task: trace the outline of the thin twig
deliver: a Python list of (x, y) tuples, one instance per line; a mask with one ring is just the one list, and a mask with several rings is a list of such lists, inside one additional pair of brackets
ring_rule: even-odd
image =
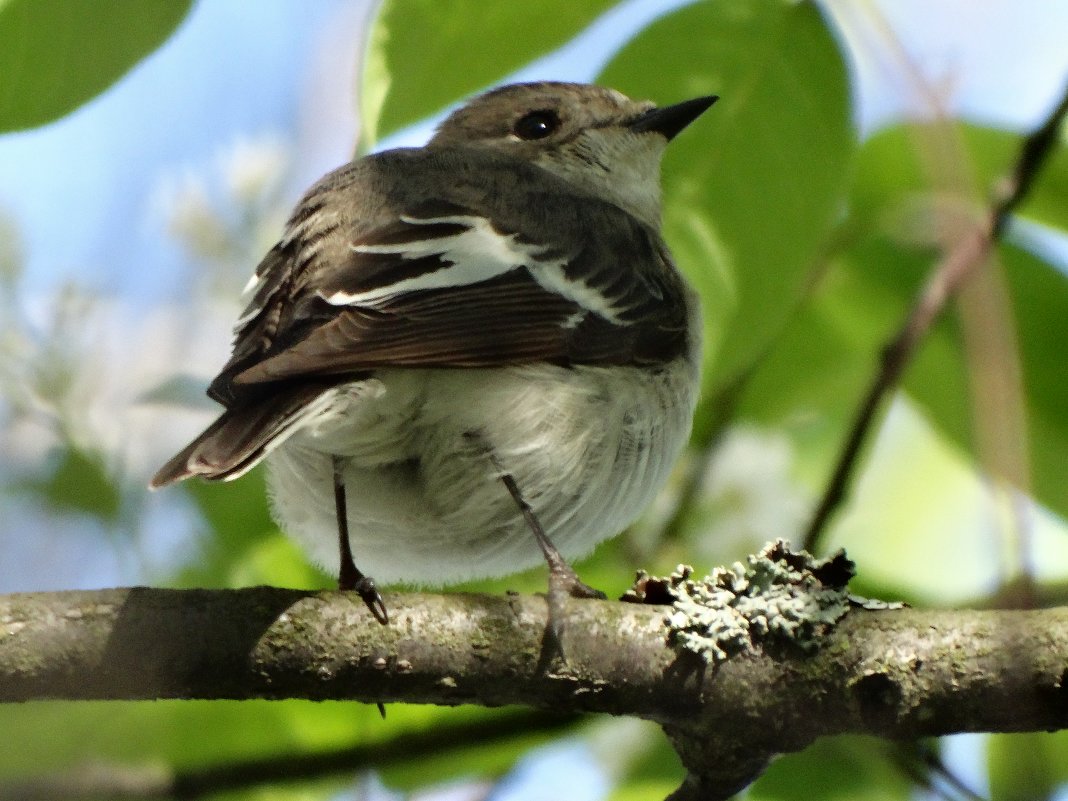
[(986, 801), (985, 797), (976, 792), (962, 779), (948, 767), (939, 753), (930, 747), (922, 743), (917, 746), (916, 757), (928, 768), (932, 775), (940, 777), (944, 783), (966, 801)]
[(845, 498), (851, 482), (861, 448), (871, 431), (875, 417), (889, 393), (896, 385), (918, 346), (962, 284), (985, 262), (995, 244), (1003, 234), (1010, 215), (1027, 196), (1057, 140), (1058, 132), (1068, 110), (1068, 86), (1064, 94), (1042, 125), (1025, 139), (1013, 171), (1000, 186), (993, 204), (986, 216), (957, 243), (932, 270), (901, 329), (883, 350), (879, 368), (868, 391), (858, 409), (824, 494), (805, 533), (803, 548), (815, 552), (830, 519)]
[(984, 797), (973, 790), (945, 764), (940, 754), (924, 741), (899, 742), (893, 747), (892, 761), (912, 781), (919, 787), (926, 790), (933, 795), (946, 801), (987, 801)]

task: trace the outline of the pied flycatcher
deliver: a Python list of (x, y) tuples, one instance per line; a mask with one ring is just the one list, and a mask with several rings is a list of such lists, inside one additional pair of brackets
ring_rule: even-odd
[(435, 585), (516, 572), (546, 558), (550, 567), (550, 615), (563, 594), (604, 597), (581, 582), (567, 563), (630, 524), (658, 492), (688, 437), (699, 385), (701, 323), (696, 296), (676, 268), (660, 233), (659, 163), (666, 144), (717, 99), (708, 96), (661, 108), (594, 85), (545, 82), (504, 86), (476, 98), (450, 115), (425, 147), (389, 150), (356, 160), (325, 176), (301, 199), (280, 240), (259, 264), (248, 287), (249, 304), (237, 323), (232, 356), (207, 391), (226, 411), (154, 476), (152, 488), (194, 476), (220, 481), (237, 478), (266, 458), (271, 503), (279, 524), (325, 566), (338, 569), (340, 587), (357, 590), (380, 621), (388, 615), (373, 580)]

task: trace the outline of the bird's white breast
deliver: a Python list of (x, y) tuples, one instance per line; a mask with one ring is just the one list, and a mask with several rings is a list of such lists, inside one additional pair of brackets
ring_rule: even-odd
[(695, 356), (691, 354), (655, 370), (633, 367), (561, 367), (544, 364), (495, 369), (431, 370), (381, 370), (375, 378), (339, 387), (269, 459), (269, 483), (274, 510), (283, 528), (302, 542), (325, 568), (336, 571), (338, 556), (330, 453), (346, 457), (345, 479), (353, 554), (358, 568), (380, 581), (436, 585), (514, 572), (541, 563), (541, 553), (487, 451), (511, 474), (557, 548), (569, 559), (578, 558), (634, 520), (663, 484), (689, 433), (697, 386)]

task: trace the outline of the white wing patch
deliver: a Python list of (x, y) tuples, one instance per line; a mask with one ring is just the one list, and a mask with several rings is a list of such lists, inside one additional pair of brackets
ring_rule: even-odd
[(541, 263), (531, 270), (532, 277), (545, 289), (553, 291), (612, 322), (620, 325), (619, 312), (612, 304), (611, 300), (597, 289), (580, 280), (574, 280), (566, 275), (564, 269), (565, 261)]
[[(245, 310), (234, 323), (232, 329), (236, 336), (243, 327), (263, 311), (263, 305), (249, 306)], [(240, 294), (242, 298), (247, 297), (254, 294), (263, 283), (266, 277), (265, 275), (254, 272)]]
[(566, 273), (567, 258), (544, 259), (547, 247), (518, 241), (517, 235), (500, 233), (485, 217), (469, 215), (452, 215), (430, 218), (401, 217), (402, 222), (412, 225), (452, 224), (465, 226), (465, 230), (449, 235), (392, 244), (356, 244), (349, 246), (356, 253), (395, 255), (406, 261), (438, 255), (443, 262), (440, 268), (361, 292), (336, 291), (328, 295), (320, 293), (320, 298), (333, 305), (371, 306), (405, 293), (469, 285), (489, 280), (524, 266), (539, 285), (618, 325), (621, 310), (614, 307), (611, 300), (583, 281), (569, 278)]
[(372, 305), (404, 293), (474, 284), (489, 280), (522, 266), (533, 269), (546, 264), (538, 261), (542, 247), (518, 242), (515, 234), (501, 234), (486, 218), (467, 215), (456, 215), (431, 218), (401, 217), (403, 222), (414, 225), (457, 224), (466, 226), (466, 230), (451, 235), (395, 244), (371, 245), (351, 245), (353, 252), (370, 254), (394, 254), (408, 260), (437, 255), (443, 260), (441, 268), (366, 291), (353, 293), (340, 291), (320, 297), (331, 305)]
[(246, 297), (255, 291), (262, 283), (264, 279), (264, 276), (256, 272), (254, 272), (249, 279), (241, 291), (241, 297)]

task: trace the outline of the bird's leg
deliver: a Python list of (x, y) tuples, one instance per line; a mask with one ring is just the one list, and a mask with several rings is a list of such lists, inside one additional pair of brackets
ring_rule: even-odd
[[(547, 596), (549, 631), (557, 649), (563, 655), (561, 635), (561, 624), (563, 620), (563, 602), (566, 597), (605, 599), (604, 593), (589, 586), (580, 580), (577, 574), (562, 556), (543, 529), (533, 510), (520, 491), (514, 477), (501, 469), (501, 478), (532, 532), (549, 566), (549, 584)], [(500, 464), (494, 459), (495, 463), (500, 470)]]
[(377, 620), (384, 625), (388, 623), (388, 613), (381, 595), (373, 578), (364, 575), (354, 563), (349, 536), (347, 506), (343, 472), (344, 462), (340, 456), (332, 456), (334, 494), (340, 554), (340, 564), (338, 580), (339, 590), (357, 592)]
[(504, 472), (501, 478), (518, 507), (542, 551), (550, 570), (550, 580), (562, 593), (578, 598), (592, 598), (603, 599), (607, 596), (602, 592), (590, 587), (580, 580), (577, 574), (559, 552), (544, 530), (529, 504), (522, 495), (512, 475)]

